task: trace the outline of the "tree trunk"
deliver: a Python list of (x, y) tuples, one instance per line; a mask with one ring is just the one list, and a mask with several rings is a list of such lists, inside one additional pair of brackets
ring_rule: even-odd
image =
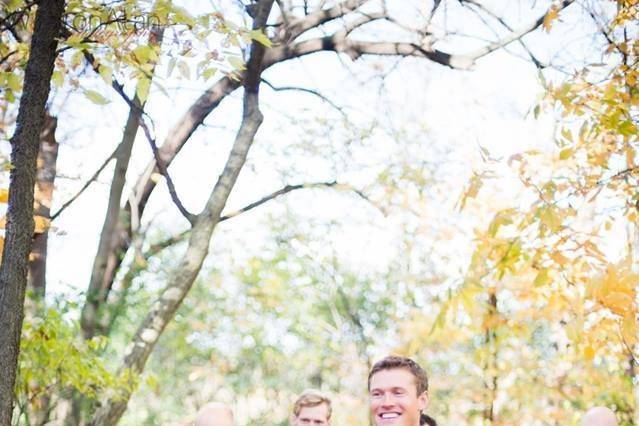
[[(36, 182), (34, 198), (34, 216), (40, 220), (49, 220), (56, 173), (56, 167), (58, 152), (58, 144), (55, 138), (55, 133), (57, 126), (57, 119), (47, 113), (40, 137), (40, 148), (37, 160)], [(29, 258), (28, 287), (33, 294), (25, 302), (26, 316), (37, 317), (44, 305), (44, 298), (46, 294), (46, 270), (48, 235), (48, 227), (44, 229), (35, 229), (31, 252)], [(29, 404), (31, 410), (30, 423), (36, 426), (41, 426), (47, 423), (50, 415), (50, 394), (46, 392)]]
[[(55, 133), (57, 125), (57, 119), (47, 114), (40, 139), (40, 150), (38, 155), (35, 192), (34, 197), (34, 215), (49, 220), (56, 173), (56, 165), (58, 153), (58, 144), (55, 138)], [(33, 291), (34, 299), (38, 301), (43, 299), (46, 293), (46, 263), (47, 251), (48, 229), (44, 229), (40, 232), (35, 231), (29, 265), (29, 287)]]
[(47, 0), (39, 3), (24, 80), (23, 91), (20, 101), (15, 133), (11, 139), (11, 159), (13, 167), (10, 173), (10, 181), (5, 244), (0, 267), (0, 426), (9, 426), (12, 418), (15, 382), (21, 330), (24, 312), (24, 300), (28, 268), (28, 255), (30, 250), (34, 228), (33, 214), (34, 192), (36, 177), (36, 162), (39, 149), (39, 139), (45, 115), (45, 104), (49, 94), (51, 78), (61, 26), (61, 19), (64, 8), (64, 0)]

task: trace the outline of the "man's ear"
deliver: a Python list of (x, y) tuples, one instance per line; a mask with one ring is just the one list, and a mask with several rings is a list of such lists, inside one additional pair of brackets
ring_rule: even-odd
[(424, 391), (421, 395), (418, 396), (418, 406), (420, 411), (421, 411), (427, 408), (429, 402), (429, 398), (428, 391)]

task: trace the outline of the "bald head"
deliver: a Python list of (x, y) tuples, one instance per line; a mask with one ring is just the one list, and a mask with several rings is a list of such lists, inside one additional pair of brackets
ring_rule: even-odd
[(581, 426), (618, 426), (618, 424), (614, 413), (609, 409), (605, 407), (594, 407), (589, 410), (584, 416), (582, 420)]
[(218, 402), (212, 402), (205, 405), (200, 409), (196, 417), (194, 425), (197, 426), (233, 426), (234, 423), (232, 410), (225, 404)]

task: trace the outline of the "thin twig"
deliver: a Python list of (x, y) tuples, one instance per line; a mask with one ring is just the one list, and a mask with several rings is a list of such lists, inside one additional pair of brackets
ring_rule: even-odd
[(159, 154), (159, 150), (155, 139), (151, 134), (150, 130), (143, 117), (141, 117), (140, 124), (150, 145), (159, 171), (165, 177), (168, 189), (172, 200), (182, 215), (192, 224), (194, 223), (196, 216), (188, 211), (184, 206), (178, 196), (173, 182), (164, 163)]
[(347, 117), (347, 115), (342, 108), (324, 95), (319, 92), (315, 90), (306, 88), (290, 86), (275, 86), (264, 78), (262, 78), (262, 82), (275, 91), (298, 91), (306, 93), (311, 94), (318, 97), (325, 102), (337, 110), (342, 116)]
[(377, 208), (384, 213), (383, 209), (372, 201), (369, 197), (360, 190), (355, 188), (348, 184), (339, 183), (335, 181), (330, 182), (322, 182), (308, 183), (292, 185), (288, 185), (254, 202), (249, 204), (242, 208), (233, 212), (228, 213), (220, 217), (220, 222), (230, 219), (240, 214), (255, 208), (271, 200), (280, 196), (299, 189), (319, 188), (324, 187), (330, 188), (331, 187), (350, 191), (354, 193)]
[(78, 192), (62, 205), (55, 213), (51, 215), (50, 220), (53, 221), (81, 195), (98, 177), (111, 160), (115, 159), (119, 149), (119, 145), (102, 164), (85, 184), (81, 188)]
[[(492, 11), (482, 4), (474, 0), (463, 0), (463, 2), (473, 5), (479, 9), (483, 11), (494, 19), (498, 21), (503, 27), (512, 32), (515, 31), (503, 18)], [(546, 67), (532, 52), (528, 47), (520, 38), (518, 42), (526, 52), (529, 56), (534, 65), (539, 69), (542, 69)]]
[[(370, 199), (364, 192), (355, 188), (348, 184), (342, 184), (335, 181), (330, 182), (319, 182), (291, 185), (287, 185), (282, 188), (267, 195), (237, 210), (225, 214), (220, 217), (219, 223), (233, 218), (264, 204), (269, 201), (296, 190), (303, 189), (322, 188), (320, 187), (341, 189), (351, 191), (381, 211), (385, 214), (384, 210)], [(179, 234), (170, 237), (157, 243), (152, 244), (145, 253), (144, 257), (150, 257), (158, 253), (162, 250), (170, 246), (180, 242), (190, 233), (190, 229), (184, 231)]]

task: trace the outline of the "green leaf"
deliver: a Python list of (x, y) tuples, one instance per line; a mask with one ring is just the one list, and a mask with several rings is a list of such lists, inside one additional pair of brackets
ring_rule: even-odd
[(84, 93), (86, 97), (94, 103), (99, 105), (103, 105), (107, 104), (111, 101), (107, 99), (104, 96), (97, 92), (93, 90), (84, 90)]
[(249, 34), (250, 38), (258, 42), (267, 47), (271, 47), (272, 46), (272, 42), (271, 41), (265, 33), (260, 29), (256, 29), (249, 32)]
[(534, 285), (535, 287), (539, 287), (544, 285), (550, 282), (550, 280), (547, 269), (543, 269), (538, 272), (536, 278), (535, 276)]
[(151, 80), (145, 77), (141, 77), (138, 82), (137, 86), (136, 87), (136, 95), (140, 101), (142, 103), (147, 102), (146, 101), (148, 97), (150, 88)]
[(22, 88), (22, 82), (19, 75), (12, 73), (10, 73), (6, 75), (6, 81), (7, 87), (13, 91), (17, 92), (21, 90)]
[(235, 69), (239, 71), (242, 71), (246, 69), (245, 61), (241, 58), (236, 56), (229, 56), (228, 59), (229, 64)]
[(571, 148), (565, 148), (560, 152), (559, 157), (560, 160), (566, 160), (572, 157), (574, 153), (574, 150)]
[(99, 67), (99, 73), (102, 78), (105, 82), (106, 84), (111, 85), (113, 76), (113, 68), (109, 66), (101, 64)]
[(216, 74), (217, 70), (216, 68), (207, 68), (209, 69), (205, 69), (201, 74), (202, 78), (206, 81), (208, 80)]
[(147, 45), (140, 45), (133, 50), (133, 54), (137, 61), (141, 64), (145, 64), (153, 60), (153, 61), (157, 60), (157, 54), (151, 46)]

